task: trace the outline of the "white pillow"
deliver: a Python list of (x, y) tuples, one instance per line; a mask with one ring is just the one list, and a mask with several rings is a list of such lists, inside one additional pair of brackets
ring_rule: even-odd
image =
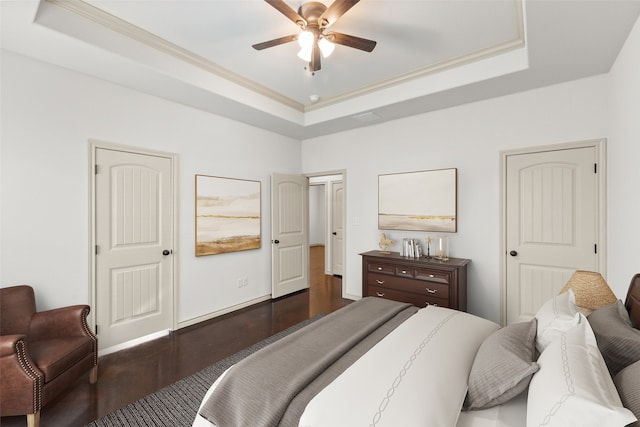
[(597, 347), (596, 339), (586, 318), (579, 314), (579, 324), (565, 332), (560, 333), (559, 338), (551, 343), (540, 356), (538, 360), (539, 370), (532, 378), (529, 389), (527, 408), (527, 426), (568, 427), (568, 426), (595, 427), (623, 427), (636, 420), (634, 414), (623, 406), (602, 356)]
[(578, 324), (579, 320), (578, 313), (575, 301), (575, 295), (573, 289), (569, 289), (567, 292), (557, 295), (546, 302), (536, 313), (537, 327), (536, 348), (541, 354), (549, 344), (559, 337), (561, 333)]

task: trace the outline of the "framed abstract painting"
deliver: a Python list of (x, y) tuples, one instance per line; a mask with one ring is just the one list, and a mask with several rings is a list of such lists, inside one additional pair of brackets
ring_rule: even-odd
[(199, 256), (254, 249), (259, 249), (261, 245), (261, 182), (257, 181), (202, 175), (195, 175), (195, 234), (196, 238), (195, 255)]
[(378, 175), (378, 229), (441, 232), (457, 232), (457, 168)]

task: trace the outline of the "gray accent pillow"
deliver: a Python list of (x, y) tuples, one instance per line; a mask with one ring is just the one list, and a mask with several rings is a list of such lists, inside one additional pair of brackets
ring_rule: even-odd
[(621, 300), (616, 301), (618, 302), (596, 309), (588, 318), (589, 322), (593, 330), (596, 337), (598, 347), (603, 356), (612, 377), (614, 377), (623, 369), (637, 361), (640, 360), (640, 330), (632, 328), (629, 316)]
[(538, 364), (534, 362), (535, 350), (535, 341), (537, 329), (537, 322), (535, 318), (528, 322), (517, 323), (502, 328), (490, 335), (481, 345), (476, 355), (470, 372), (468, 390), (463, 409), (474, 410), (488, 408), (504, 403), (526, 390), (533, 374), (539, 369)]
[[(618, 373), (614, 378), (614, 382), (624, 406), (628, 409), (632, 411), (635, 416), (640, 419), (640, 360), (627, 367)], [(640, 422), (636, 422), (629, 425), (635, 427), (640, 427)]]

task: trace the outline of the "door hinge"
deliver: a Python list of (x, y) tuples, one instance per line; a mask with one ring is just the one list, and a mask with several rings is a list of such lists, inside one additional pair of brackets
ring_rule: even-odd
[(95, 328), (95, 335), (98, 335), (98, 326), (96, 323)]
[(597, 244), (594, 244), (594, 253), (597, 254), (598, 253), (597, 250)]
[(597, 173), (597, 163), (594, 163), (594, 173)]
[(99, 252), (99, 246), (97, 245), (95, 245), (95, 254), (96, 256)]
[(99, 167), (96, 163), (94, 166), (94, 174), (96, 174), (96, 176), (99, 172)]

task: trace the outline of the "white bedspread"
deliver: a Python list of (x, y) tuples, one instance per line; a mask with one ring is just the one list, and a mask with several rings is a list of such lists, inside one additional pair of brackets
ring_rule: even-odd
[(468, 377), (477, 349), (487, 336), (499, 328), (497, 324), (466, 313), (443, 308), (429, 306), (421, 310), (402, 324), (362, 357), (315, 397), (308, 405), (300, 420), (300, 426), (306, 427), (329, 426), (333, 427), (346, 426), (455, 426), (466, 394)]
[[(308, 403), (299, 423), (303, 427), (376, 426), (407, 427), (416, 426), (456, 426), (467, 388), (467, 380), (477, 349), (486, 337), (499, 328), (497, 324), (463, 312), (431, 306), (420, 310), (381, 341)], [(211, 423), (198, 415), (193, 425), (197, 427), (212, 427)], [(468, 415), (462, 427), (470, 427), (472, 416)]]

